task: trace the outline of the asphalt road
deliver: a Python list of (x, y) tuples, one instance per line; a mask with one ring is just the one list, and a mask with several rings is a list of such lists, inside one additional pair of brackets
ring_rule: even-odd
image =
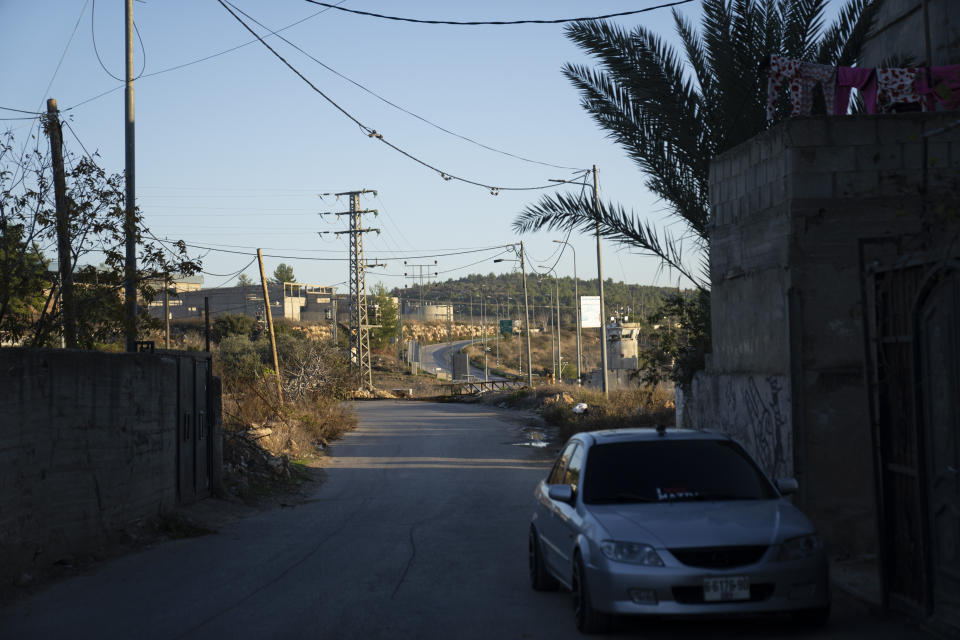
[[(502, 412), (474, 405), (380, 401), (356, 403), (360, 427), (333, 446), (325, 482), (308, 502), (294, 508), (264, 512), (222, 527), (218, 534), (171, 542), (108, 563), (91, 574), (68, 579), (0, 611), (0, 637), (5, 638), (382, 638), (554, 639), (580, 637), (573, 625), (569, 593), (536, 593), (529, 589), (526, 572), (526, 538), (534, 486), (547, 472), (547, 452), (518, 444), (526, 441), (521, 425)], [(745, 637), (750, 638), (927, 638), (899, 619), (880, 620), (849, 598), (837, 597), (831, 627), (817, 632), (798, 630), (786, 619), (622, 623), (615, 635), (655, 638)]]
[[(469, 339), (460, 341), (421, 346), (421, 354), (422, 368), (432, 372), (437, 366), (452, 375), (451, 365), (452, 361), (452, 354), (474, 341)], [(484, 380), (484, 370), (469, 364), (469, 372), (478, 380)], [(493, 359), (488, 354), (488, 380), (500, 380), (504, 378), (489, 373), (489, 369), (494, 365)]]

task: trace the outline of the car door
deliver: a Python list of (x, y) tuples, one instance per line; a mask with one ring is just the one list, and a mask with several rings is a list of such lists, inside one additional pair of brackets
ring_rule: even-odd
[(579, 500), (579, 487), (586, 449), (583, 445), (579, 445), (571, 453), (567, 463), (562, 482), (570, 486), (573, 491), (573, 504), (558, 502), (554, 514), (556, 523), (557, 571), (567, 579), (572, 568), (572, 560), (577, 541), (578, 535), (582, 531), (583, 521), (581, 513), (577, 510), (576, 505)]
[(548, 494), (549, 486), (553, 484), (563, 484), (568, 461), (577, 446), (577, 442), (571, 442), (565, 446), (561, 453), (557, 458), (550, 473), (544, 482), (540, 485), (538, 493), (537, 516), (536, 527), (540, 537), (542, 554), (545, 564), (554, 571), (560, 566), (557, 559), (563, 555), (556, 546), (560, 533), (556, 513), (558, 503), (550, 498)]

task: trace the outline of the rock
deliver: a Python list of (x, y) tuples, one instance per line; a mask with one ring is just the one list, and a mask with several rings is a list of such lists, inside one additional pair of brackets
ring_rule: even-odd
[(262, 438), (270, 435), (273, 433), (273, 429), (268, 427), (261, 427), (263, 428), (251, 429), (247, 429), (246, 435), (251, 438), (256, 439)]

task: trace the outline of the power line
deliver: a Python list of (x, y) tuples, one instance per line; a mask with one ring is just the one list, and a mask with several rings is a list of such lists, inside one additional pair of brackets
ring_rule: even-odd
[(427, 20), (385, 15), (333, 5), (315, 0), (305, 0), (310, 3), (349, 13), (389, 20), (420, 24), (443, 25), (472, 26), (490, 25), (495, 26), (530, 24), (558, 24), (582, 21), (592, 21), (638, 14), (660, 9), (686, 4), (694, 0), (679, 0), (642, 9), (620, 12), (597, 16), (574, 18), (548, 19), (535, 19), (504, 21), (461, 21)]
[[(254, 39), (246, 42), (204, 57), (149, 73), (137, 76), (146, 78), (155, 76), (177, 70), (215, 58), (237, 50), (259, 41)], [(124, 88), (125, 85), (119, 85), (73, 105), (60, 111), (68, 111), (79, 107), (103, 97), (120, 89)], [(329, 7), (318, 11), (275, 31), (275, 33), (287, 30), (328, 11)]]
[[(483, 249), (479, 249), (430, 254), (426, 255), (402, 256), (393, 256), (389, 258), (390, 260), (432, 258), (477, 253), (487, 251), (502, 250), (504, 246), (500, 245)], [(299, 260), (333, 262), (340, 262), (349, 261), (349, 258), (330, 258), (306, 256), (281, 255), (273, 254), (264, 254), (264, 257), (295, 260)], [(248, 252), (226, 249), (203, 245), (188, 243), (184, 243), (184, 246), (215, 252), (239, 255), (252, 255)]]
[(367, 136), (378, 140), (407, 158), (433, 171), (446, 180), (455, 180), (490, 190), (491, 195), (498, 195), (500, 191), (525, 191), (555, 188), (557, 184), (552, 184), (527, 187), (501, 187), (483, 183), (458, 176), (442, 170), (415, 156), (385, 139), (383, 135), (376, 130), (365, 125), (328, 96), (274, 49), (231, 9), (224, 0), (217, 0), (219, 4), (245, 28), (252, 34), (257, 37), (261, 44), (266, 48), (317, 93), (359, 127)]
[(558, 165), (528, 158), (487, 145), (443, 127), (391, 101), (358, 82), (336, 70), (315, 57), (294, 43), (280, 35), (232, 3), (226, 0), (228, 4), (240, 13), (261, 27), (269, 31), (269, 35), (275, 35), (292, 47), (333, 74), (347, 81), (386, 104), (431, 126), (445, 133), (490, 151), (514, 158), (526, 162), (559, 169), (566, 169), (574, 171), (580, 171), (585, 169)]
[[(124, 83), (124, 79), (114, 75), (108, 70), (100, 56), (96, 41), (95, 32), (95, 18), (96, 0), (93, 0), (91, 11), (91, 36), (93, 48), (97, 59), (101, 67), (107, 74), (111, 78)], [(133, 80), (139, 79), (144, 73), (146, 65), (146, 54), (142, 39), (139, 30), (134, 21), (133, 25), (141, 47), (142, 54), (142, 65), (141, 72)]]

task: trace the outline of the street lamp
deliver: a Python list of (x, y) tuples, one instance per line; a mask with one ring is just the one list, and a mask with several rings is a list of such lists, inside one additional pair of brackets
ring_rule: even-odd
[[(532, 354), (530, 338), (529, 311), (526, 276), (525, 272), (524, 245), (522, 241), (518, 243), (519, 245), (519, 258), (521, 267), (522, 281), (524, 297), (524, 307), (525, 319), (524, 324), (526, 332), (527, 367), (528, 386), (533, 388), (532, 365)], [(495, 259), (494, 263), (506, 261), (505, 259)]]
[(578, 292), (578, 282), (576, 266), (576, 253), (574, 247), (566, 241), (560, 240), (553, 240), (554, 243), (562, 244), (570, 247), (573, 254), (573, 268), (575, 292), (574, 296), (575, 308), (576, 334), (577, 360), (577, 382), (578, 386), (582, 384), (582, 376), (581, 372), (582, 364), (581, 335), (580, 304), (580, 300)]
[(553, 274), (556, 285), (556, 360), (557, 358), (556, 377), (557, 381), (562, 382), (562, 365), (560, 339), (561, 338), (560, 329), (560, 316), (559, 293), (559, 280), (556, 272), (554, 268), (550, 268), (546, 271)]

